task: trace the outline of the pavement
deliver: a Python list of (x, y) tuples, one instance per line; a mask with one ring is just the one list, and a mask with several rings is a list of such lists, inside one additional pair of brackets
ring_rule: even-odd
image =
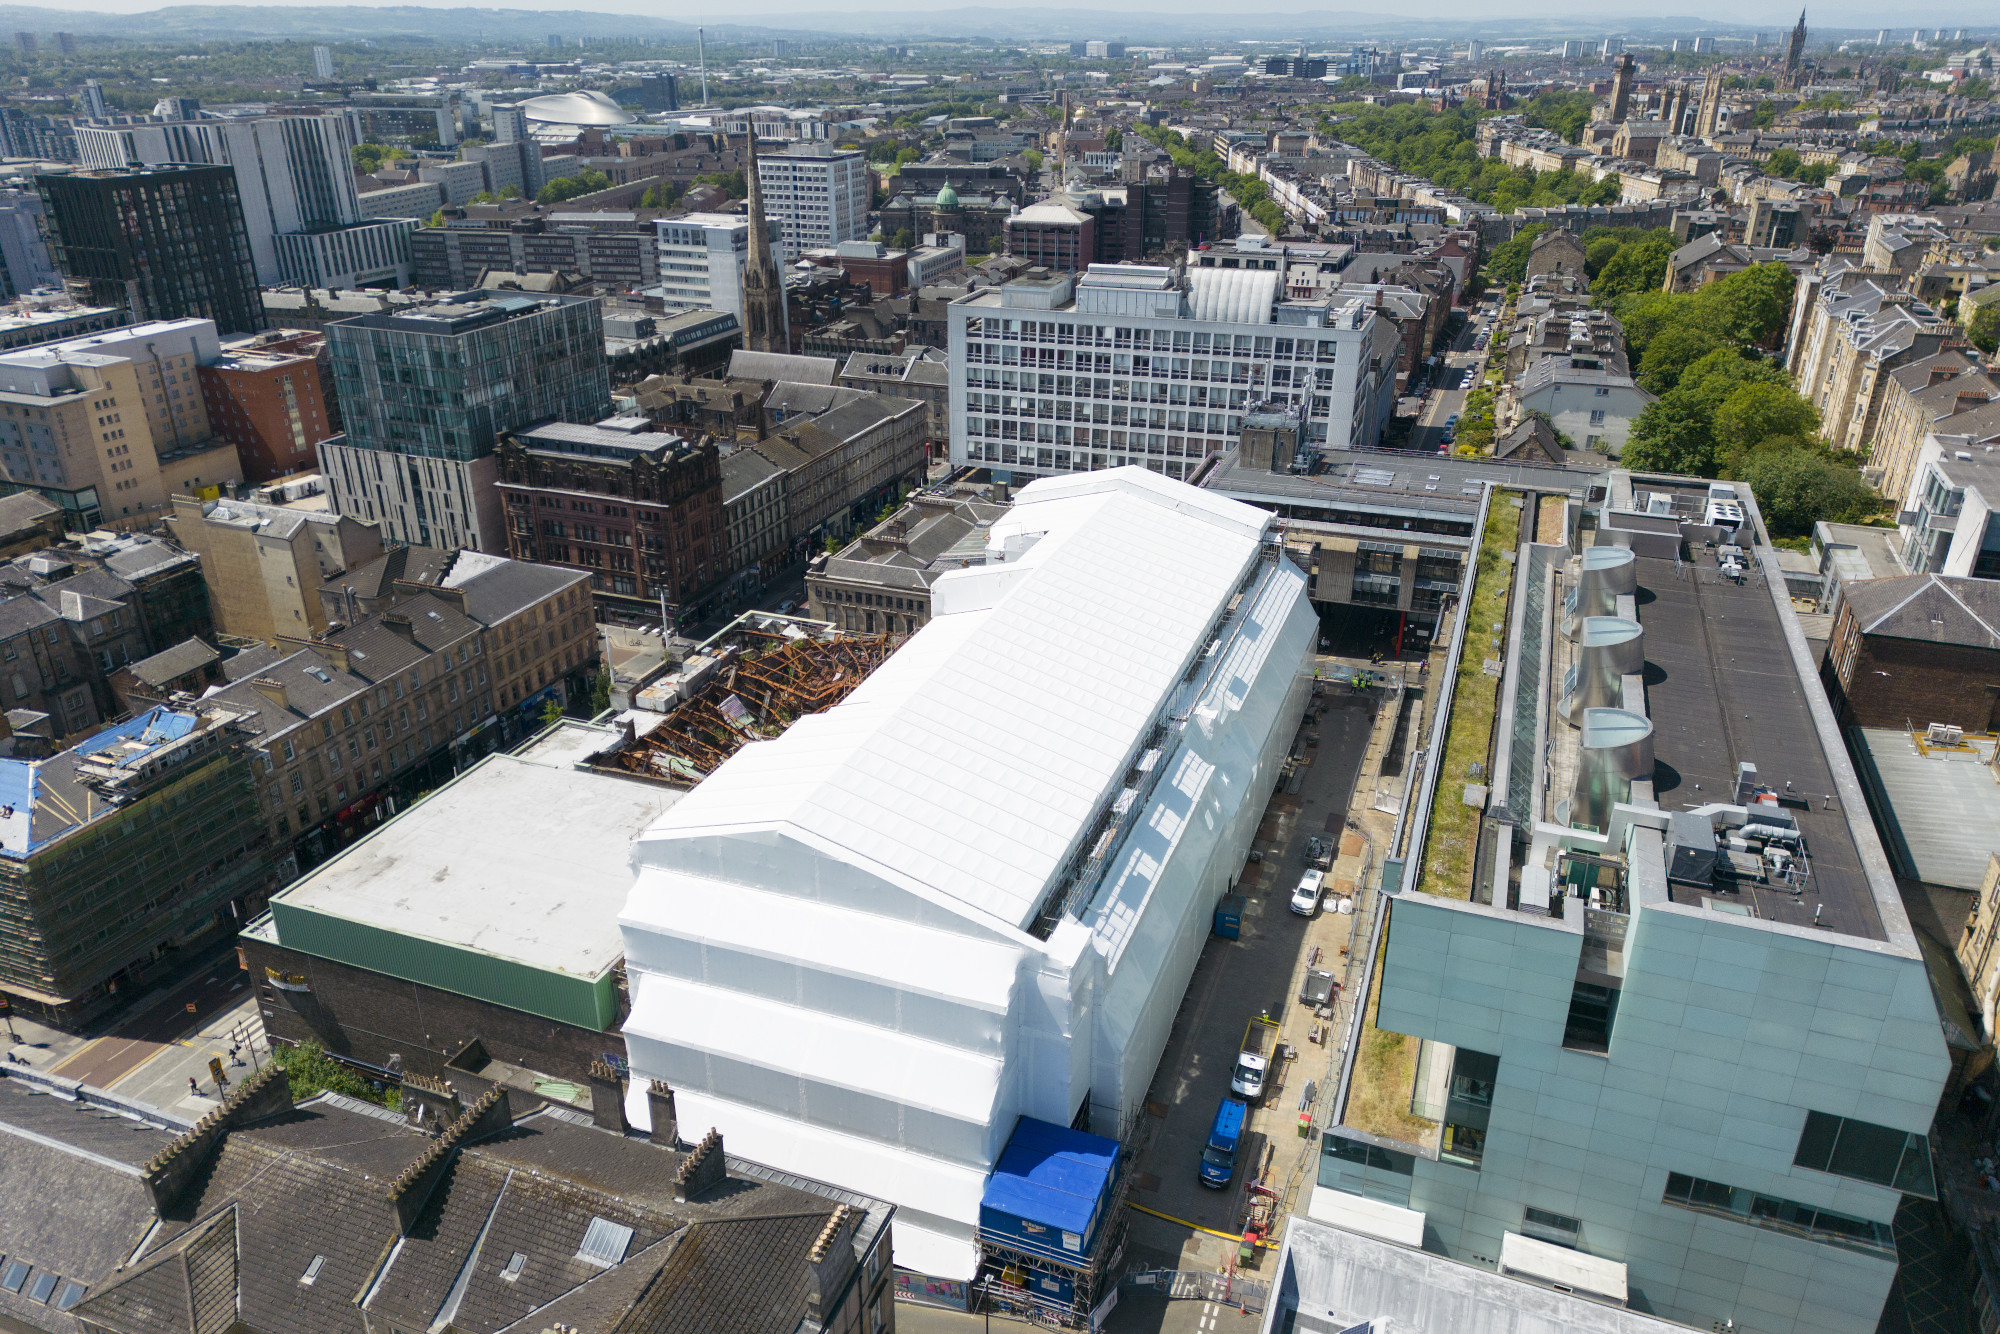
[[(1244, 1226), (1260, 1225), (1266, 1236), (1281, 1237), (1284, 1219), (1316, 1181), (1318, 1132), (1337, 1073), (1369, 927), (1374, 880), (1393, 815), (1373, 808), (1400, 798), (1400, 778), (1382, 775), (1401, 712), (1400, 667), (1321, 657), (1321, 671), (1336, 664), (1365, 666), (1392, 683), (1357, 694), (1332, 686), (1313, 702), (1320, 715), (1302, 727), (1305, 761), (1277, 794), (1252, 846), (1262, 857), (1245, 867), (1237, 888), (1247, 902), (1240, 940), (1210, 938), (1190, 984), (1132, 1142), (1135, 1148), (1131, 1202), (1143, 1208), (1131, 1213), (1129, 1248), (1141, 1264), (1219, 1272), (1234, 1269)], [(1262, 1011), (1281, 1021), (1280, 1041), (1293, 1052), (1250, 1115), (1236, 1176), (1224, 1191), (1200, 1185), (1196, 1166), (1247, 1023)], [(1310, 920), (1289, 911), (1289, 898), (1305, 866), (1305, 842), (1314, 834), (1339, 841), (1325, 907)], [(1313, 1012), (1297, 1002), (1299, 985), (1317, 950), (1317, 963), (1344, 984), (1333, 1007)], [(1272, 1255), (1265, 1250), (1253, 1264), (1253, 1278)], [(1350, 897), (1356, 911), (1338, 912), (1341, 897)]]
[[(156, 991), (82, 1033), (66, 1032), (17, 1016), (11, 1026), (20, 1041), (10, 1046), (11, 1054), (29, 1064), (81, 1082), (145, 1101), (177, 1114), (197, 1118), (218, 1103), (208, 1060), (218, 1056), (230, 1081), (268, 1053), (253, 992), (232, 951), (223, 950), (201, 961), (179, 982)], [(188, 1078), (196, 1079), (202, 1093), (190, 1094)], [(235, 1067), (229, 1054), (231, 1046), (240, 1048)]]

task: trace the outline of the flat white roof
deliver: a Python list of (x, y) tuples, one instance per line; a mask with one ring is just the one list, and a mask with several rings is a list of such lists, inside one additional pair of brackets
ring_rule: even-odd
[(633, 884), (628, 858), (632, 838), (681, 796), (675, 790), (580, 769), (559, 768), (500, 753), (489, 757), (359, 841), (277, 896), (295, 908), (586, 978), (597, 978), (624, 953), (617, 917)]

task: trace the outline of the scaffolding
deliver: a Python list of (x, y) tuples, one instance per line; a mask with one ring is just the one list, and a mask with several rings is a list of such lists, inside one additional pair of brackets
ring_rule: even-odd
[(622, 769), (681, 786), (694, 786), (749, 742), (778, 736), (798, 718), (836, 706), (885, 660), (891, 650), (889, 636), (794, 637), (746, 627), (733, 657), (696, 694), (679, 704), (652, 730), (612, 757)]

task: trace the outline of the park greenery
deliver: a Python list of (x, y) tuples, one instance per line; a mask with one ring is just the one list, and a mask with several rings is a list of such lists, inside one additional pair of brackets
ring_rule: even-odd
[[(1364, 106), (1321, 128), (1401, 170), (1425, 177), (1438, 185), (1509, 213), (1525, 207), (1551, 207), (1574, 203), (1605, 204), (1618, 202), (1622, 185), (1614, 175), (1599, 181), (1573, 171), (1541, 172), (1478, 156), (1476, 133), (1479, 111), (1468, 106), (1441, 111), (1426, 102), (1393, 106)], [(1524, 109), (1530, 123), (1573, 138), (1588, 119), (1588, 100), (1582, 100), (1581, 120), (1577, 114), (1578, 94), (1549, 94), (1529, 100)]]
[(535, 200), (538, 204), (558, 203), (609, 188), (613, 184), (606, 173), (592, 169), (586, 169), (575, 174), (554, 179), (547, 182), (536, 195)]
[(1620, 463), (1633, 469), (1739, 480), (1750, 484), (1771, 534), (1782, 540), (1806, 535), (1816, 520), (1851, 522), (1866, 518), (1877, 505), (1853, 460), (1825, 446), (1818, 411), (1796, 392), (1782, 367), (1763, 353), (1783, 337), (1795, 279), (1785, 264), (1758, 265), (1685, 294), (1646, 289), (1619, 296), (1608, 303), (1623, 323), (1639, 385), (1658, 397), (1638, 417)]

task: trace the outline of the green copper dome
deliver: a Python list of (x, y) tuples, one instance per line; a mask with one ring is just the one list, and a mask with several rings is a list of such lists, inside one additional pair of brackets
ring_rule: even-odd
[(954, 210), (960, 207), (959, 196), (948, 182), (941, 188), (936, 197), (934, 206), (936, 210)]

